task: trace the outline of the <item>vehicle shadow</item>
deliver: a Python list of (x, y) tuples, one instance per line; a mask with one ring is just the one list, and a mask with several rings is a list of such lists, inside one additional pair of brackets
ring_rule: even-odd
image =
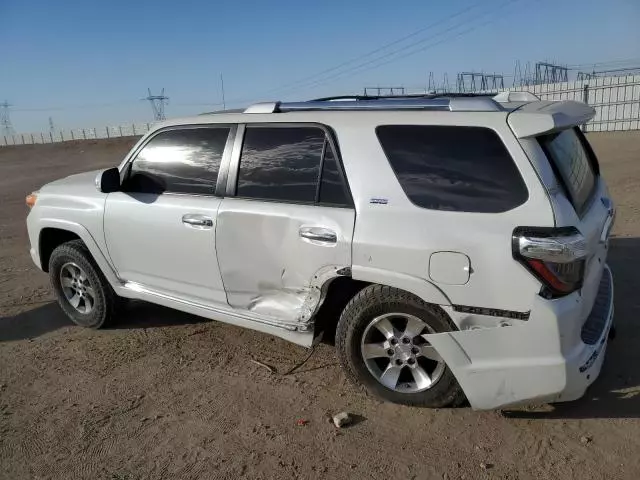
[(541, 411), (509, 410), (503, 411), (504, 417), (535, 419), (577, 419), (600, 418), (640, 418), (640, 350), (638, 346), (640, 339), (640, 324), (637, 320), (640, 316), (640, 276), (638, 272), (640, 268), (640, 238), (612, 237), (607, 261), (612, 270), (614, 279), (614, 292), (616, 337), (609, 342), (603, 367), (600, 376), (588, 390), (584, 397), (577, 401), (554, 404), (551, 411)]
[(50, 302), (28, 311), (12, 316), (0, 317), (0, 342), (4, 342), (22, 340), (32, 339), (64, 327), (73, 325), (55, 302)]
[[(33, 309), (13, 316), (0, 317), (0, 342), (4, 342), (33, 339), (62, 328), (74, 326), (70, 319), (65, 315), (56, 302), (49, 302)], [(109, 329), (123, 329), (152, 328), (196, 324), (209, 322), (208, 319), (185, 313), (164, 307), (140, 301), (129, 301), (126, 306), (109, 327)]]

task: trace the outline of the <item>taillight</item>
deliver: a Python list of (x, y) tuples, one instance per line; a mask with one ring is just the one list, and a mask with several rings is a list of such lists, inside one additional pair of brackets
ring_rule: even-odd
[(550, 228), (519, 227), (514, 230), (512, 241), (513, 256), (545, 285), (548, 297), (556, 297), (568, 294), (579, 289), (582, 285), (587, 254), (587, 247), (585, 239), (575, 227)]

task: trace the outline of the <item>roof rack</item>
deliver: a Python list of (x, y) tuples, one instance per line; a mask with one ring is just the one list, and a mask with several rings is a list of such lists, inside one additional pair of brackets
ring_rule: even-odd
[(425, 99), (442, 98), (462, 98), (485, 97), (491, 97), (495, 96), (495, 93), (475, 93), (461, 92), (457, 93), (453, 92), (449, 93), (445, 92), (439, 93), (425, 93), (394, 95), (379, 96), (369, 95), (347, 95), (326, 97), (310, 100), (311, 101), (326, 101), (349, 100), (354, 100), (358, 101), (365, 100), (393, 99), (404, 98), (421, 98)]
[(243, 113), (280, 113), (296, 111), (312, 111), (345, 110), (357, 111), (366, 110), (419, 110), (442, 111), (499, 111), (503, 110), (502, 106), (492, 99), (490, 95), (462, 94), (455, 95), (426, 95), (382, 97), (352, 97), (345, 96), (298, 102), (265, 102), (252, 105), (246, 109)]

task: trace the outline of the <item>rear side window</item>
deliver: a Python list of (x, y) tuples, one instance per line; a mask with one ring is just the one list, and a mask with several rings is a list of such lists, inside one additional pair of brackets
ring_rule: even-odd
[(347, 199), (335, 156), (323, 129), (316, 126), (284, 127), (247, 126), (244, 138), (240, 161), (236, 192), (238, 197), (302, 203), (321, 203), (346, 205)]
[(453, 211), (492, 213), (503, 212), (523, 204), (528, 199), (528, 193), (524, 182), (508, 151), (496, 133), (491, 129), (478, 127), (390, 125), (377, 127), (376, 132), (383, 149), (405, 193), (414, 204), (427, 209)]
[(561, 183), (565, 188), (572, 203), (579, 214), (583, 211), (590, 198), (596, 184), (597, 165), (595, 163), (595, 158), (591, 159), (592, 153), (581, 133), (574, 129), (568, 129), (554, 134), (543, 136), (538, 139), (553, 167)]
[(129, 173), (123, 185), (123, 190), (129, 192), (161, 194), (166, 193), (174, 193), (208, 195), (214, 194), (219, 168), (230, 128), (217, 127), (215, 128), (195, 128), (167, 130), (156, 135), (143, 147), (131, 164)]

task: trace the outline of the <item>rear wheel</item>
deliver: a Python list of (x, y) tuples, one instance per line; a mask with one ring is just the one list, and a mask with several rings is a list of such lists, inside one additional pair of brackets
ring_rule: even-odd
[(336, 346), (340, 360), (350, 379), (382, 399), (396, 403), (437, 408), (460, 404), (464, 399), (464, 395), (451, 371), (425, 337), (430, 334), (449, 331), (454, 328), (446, 314), (439, 309), (424, 302), (414, 295), (391, 287), (372, 285), (359, 292), (350, 302), (342, 313), (336, 332)]
[(92, 328), (99, 328), (107, 324), (114, 314), (118, 303), (118, 298), (83, 242), (79, 240), (74, 240), (60, 245), (52, 252), (49, 263), (49, 269), (50, 279), (58, 302), (62, 309), (73, 322), (80, 326)]

